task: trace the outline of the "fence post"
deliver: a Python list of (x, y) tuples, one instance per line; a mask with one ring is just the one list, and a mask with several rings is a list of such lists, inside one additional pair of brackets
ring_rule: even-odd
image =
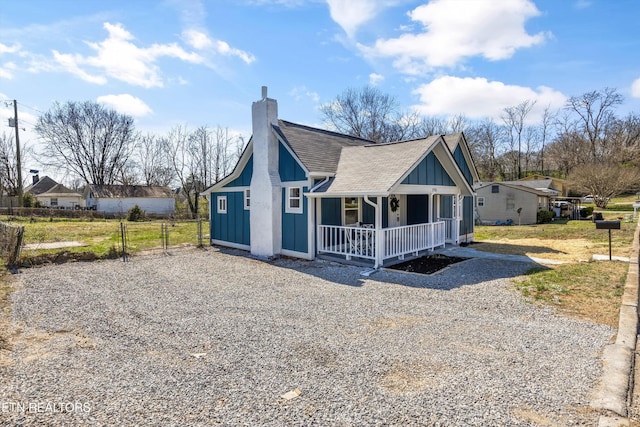
[(122, 222), (120, 222), (121, 239), (122, 247), (122, 254), (123, 262), (127, 262), (128, 260), (127, 247), (127, 229), (126, 225)]
[(161, 223), (161, 236), (160, 234), (162, 248), (164, 253), (166, 254), (168, 250), (169, 242), (169, 233), (168, 224), (165, 223)]
[(200, 217), (198, 220), (198, 224), (197, 228), (198, 232), (198, 247), (203, 247), (203, 239), (202, 224), (202, 220)]

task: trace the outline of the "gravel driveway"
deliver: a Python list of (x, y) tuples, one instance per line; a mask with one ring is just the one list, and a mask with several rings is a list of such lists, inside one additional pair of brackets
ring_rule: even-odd
[(188, 250), (169, 256), (134, 257), (130, 262), (113, 261), (76, 263), (24, 270), (18, 277), (18, 290), (13, 293), (14, 351), (0, 360), (0, 424), (81, 425), (428, 425), (441, 426), (596, 425), (597, 415), (588, 409), (589, 396), (601, 372), (600, 351), (616, 331), (608, 327), (557, 316), (550, 310), (524, 302), (509, 284), (509, 278), (524, 272), (532, 264), (475, 259), (459, 263), (431, 276), (382, 271), (367, 278), (360, 275), (361, 268), (326, 262), (309, 262), (284, 259), (268, 263), (249, 258), (242, 252), (209, 250)]

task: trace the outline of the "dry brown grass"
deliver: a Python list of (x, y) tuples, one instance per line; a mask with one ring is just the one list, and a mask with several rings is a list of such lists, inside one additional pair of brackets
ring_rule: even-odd
[[(574, 222), (563, 224), (548, 224), (537, 226), (515, 227), (479, 227), (479, 235), (483, 237), (481, 242), (474, 244), (474, 248), (494, 253), (511, 254), (562, 261), (561, 265), (537, 267), (531, 270), (524, 276), (515, 279), (515, 286), (528, 298), (536, 302), (553, 306), (566, 315), (608, 325), (617, 328), (622, 294), (629, 265), (625, 262), (590, 261), (594, 254), (609, 255), (608, 231), (596, 230), (592, 222)], [(623, 224), (623, 229), (612, 231), (612, 256), (630, 257), (635, 224)]]
[[(532, 257), (551, 259), (561, 261), (570, 262), (587, 261), (591, 259), (594, 254), (608, 254), (608, 243), (590, 241), (590, 240), (582, 238), (555, 240), (531, 238), (511, 239), (494, 239), (480, 242), (474, 245), (476, 249), (495, 253), (521, 255)], [(629, 257), (630, 248), (616, 247), (611, 249), (613, 256)]]

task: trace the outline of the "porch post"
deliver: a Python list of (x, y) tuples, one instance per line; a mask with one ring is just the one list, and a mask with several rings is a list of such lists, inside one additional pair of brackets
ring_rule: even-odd
[(369, 198), (369, 196), (364, 196), (363, 199), (366, 203), (374, 207), (375, 217), (375, 235), (374, 258), (375, 260), (374, 265), (375, 270), (381, 266), (382, 266), (384, 249), (384, 238), (382, 228), (382, 197), (377, 197), (377, 203), (373, 203)]
[(428, 196), (428, 222), (430, 223), (434, 222), (433, 219), (433, 212), (434, 208), (433, 203), (434, 198), (433, 197), (433, 193), (429, 193)]
[(459, 241), (459, 196), (460, 195), (456, 194), (451, 197), (452, 201), (452, 214), (453, 212), (452, 219), (452, 234), (451, 239), (453, 244), (457, 245)]

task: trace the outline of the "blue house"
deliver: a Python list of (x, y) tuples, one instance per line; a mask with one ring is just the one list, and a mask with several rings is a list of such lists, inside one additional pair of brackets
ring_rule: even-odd
[(465, 137), (462, 133), (385, 144), (293, 123), (278, 119), (276, 100), (267, 97), (267, 89), (263, 87), (261, 100), (253, 103), (252, 112), (253, 134), (248, 145), (231, 174), (205, 191), (210, 203), (211, 244), (243, 249), (263, 258), (283, 255), (309, 259), (326, 254), (352, 259), (370, 260), (376, 268), (399, 259), (450, 244), (473, 241), (474, 232), (474, 201), (473, 184), (479, 180)]

